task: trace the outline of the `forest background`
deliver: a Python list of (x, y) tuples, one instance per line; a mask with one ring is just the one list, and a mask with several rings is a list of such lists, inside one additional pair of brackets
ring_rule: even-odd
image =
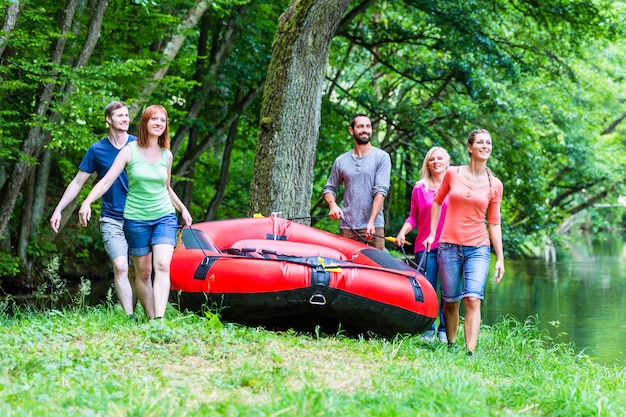
[(450, 152), (453, 164), (467, 163), (465, 136), (475, 128), (488, 128), (495, 142), (489, 165), (506, 186), (502, 208), (504, 243), (507, 257), (538, 256), (545, 243), (559, 243), (577, 224), (593, 231), (622, 228), (624, 211), (626, 87), (625, 3), (621, 1), (513, 0), (291, 0), (63, 0), (0, 0), (0, 207), (0, 271), (2, 291), (8, 293), (36, 287), (52, 257), (59, 256), (65, 276), (100, 276), (109, 272), (97, 222), (80, 229), (74, 211), (90, 187), (65, 211), (61, 231), (55, 236), (47, 221), (88, 146), (108, 133), (102, 112), (110, 99), (124, 100), (130, 108), (133, 134), (144, 106), (157, 103), (167, 107), (174, 155), (173, 184), (197, 222), (278, 212), (336, 233), (339, 224), (324, 217), (329, 212), (320, 195), (335, 157), (353, 147), (347, 128), (350, 117), (359, 111), (371, 115), (374, 127), (373, 143), (392, 155), (392, 184), (384, 206), (388, 235), (396, 234), (408, 214), (410, 195), (428, 148), (441, 145)]

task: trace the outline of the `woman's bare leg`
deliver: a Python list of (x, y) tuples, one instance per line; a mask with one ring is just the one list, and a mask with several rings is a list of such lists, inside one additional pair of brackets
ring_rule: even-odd
[(165, 244), (153, 245), (153, 256), (154, 278), (153, 287), (154, 309), (155, 317), (163, 317), (166, 311), (170, 290), (170, 266), (173, 253), (173, 246)]
[(151, 319), (155, 317), (155, 311), (153, 295), (152, 272), (152, 261), (153, 255), (150, 253), (144, 256), (134, 256), (133, 261), (135, 269), (135, 289), (139, 300), (148, 318)]

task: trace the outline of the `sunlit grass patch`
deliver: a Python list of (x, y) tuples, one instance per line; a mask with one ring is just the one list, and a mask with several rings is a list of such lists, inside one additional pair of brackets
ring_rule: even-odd
[(610, 416), (619, 415), (624, 407), (624, 370), (600, 366), (568, 344), (558, 343), (538, 329), (536, 316), (521, 322), (505, 316), (495, 326), (484, 326), (481, 330), (476, 356), (468, 358), (463, 348), (452, 351), (438, 341), (428, 342), (417, 336), (380, 337), (373, 335), (349, 337), (344, 334), (301, 333), (289, 330), (275, 331), (223, 322), (212, 312), (199, 315), (169, 309), (163, 321), (131, 321), (115, 303), (94, 307), (77, 306), (59, 310), (38, 311), (26, 309), (1, 317), (0, 348), (0, 413), (9, 416), (61, 416), (76, 415), (151, 416), (242, 415), (401, 416), (428, 415), (488, 416), (589, 415)]

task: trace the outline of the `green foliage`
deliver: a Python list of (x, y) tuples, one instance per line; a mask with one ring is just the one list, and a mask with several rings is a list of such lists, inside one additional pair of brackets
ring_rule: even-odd
[(55, 154), (64, 156), (71, 152), (73, 163), (72, 173), (75, 173), (75, 167), (91, 144), (108, 134), (108, 128), (104, 115), (104, 108), (112, 100), (119, 100), (126, 101), (127, 95), (119, 92), (125, 90), (129, 79), (137, 78), (141, 76), (140, 68), (144, 67), (151, 62), (139, 59), (131, 59), (121, 63), (105, 63), (101, 65), (85, 67), (74, 69), (66, 68), (61, 75), (65, 81), (72, 84), (75, 89), (70, 100), (51, 104), (51, 109), (56, 115), (59, 120), (49, 120), (42, 126), (51, 133), (51, 141), (48, 148), (55, 150)]
[[(620, 9), (593, 2), (537, 2), (521, 5), (515, 2), (477, 2), (379, 2), (344, 29), (336, 39), (330, 59), (333, 103), (358, 103), (381, 120), (379, 135), (382, 147), (391, 153), (393, 161), (393, 191), (385, 203), (390, 207), (388, 224), (395, 233), (407, 215), (410, 190), (418, 178), (422, 157), (431, 146), (443, 146), (450, 152), (453, 165), (466, 163), (465, 135), (477, 127), (488, 128), (494, 139), (494, 152), (489, 166), (505, 185), (503, 207), (505, 249), (508, 255), (524, 254), (524, 241), (551, 235), (568, 216), (593, 204), (594, 197), (615, 198), (623, 191), (624, 163), (617, 148), (607, 145), (602, 133), (608, 113), (618, 117), (622, 112), (623, 98), (615, 84), (623, 81), (623, 73), (616, 64), (623, 55), (615, 54), (614, 49), (624, 50), (616, 36), (623, 28)], [(607, 154), (612, 154), (615, 164), (607, 163)]]
[(0, 277), (17, 277), (21, 271), (21, 264), (18, 258), (15, 257), (10, 254), (4, 252), (0, 252)]
[[(353, 146), (347, 131), (349, 118), (358, 111), (372, 115), (377, 130), (373, 142), (391, 153), (393, 163), (392, 188), (385, 203), (388, 235), (397, 233), (408, 213), (410, 191), (418, 178), (423, 155), (434, 144), (449, 149), (454, 164), (466, 164), (465, 136), (477, 126), (489, 129), (495, 141), (490, 167), (504, 183), (503, 226), (506, 255), (530, 256), (531, 249), (578, 219), (590, 222), (592, 228), (614, 228), (623, 223), (619, 198), (624, 192), (626, 157), (622, 151), (626, 129), (619, 118), (623, 113), (626, 47), (622, 1), (536, 1), (530, 2), (477, 0), (463, 1), (377, 1), (341, 24), (329, 57), (322, 103), (322, 117), (312, 189), (311, 216), (325, 216), (328, 211), (320, 196), (335, 157)], [(210, 202), (216, 195), (226, 135), (234, 116), (240, 117), (225, 190), (215, 218), (246, 216), (261, 106), (261, 94), (247, 108), (239, 108), (241, 98), (264, 84), (278, 20), (291, 2), (287, 1), (214, 0), (196, 28), (185, 32), (186, 41), (149, 97), (141, 96), (163, 62), (165, 47), (195, 1), (110, 0), (95, 48), (86, 66), (76, 67), (76, 60), (85, 40), (92, 11), (88, 2), (80, 2), (61, 63), (52, 65), (51, 50), (60, 33), (59, 18), (65, 4), (54, 0), (22, 1), (16, 27), (2, 39), (6, 48), (0, 59), (0, 181), (10, 176), (31, 126), (39, 126), (53, 157), (43, 217), (47, 219), (89, 145), (107, 133), (102, 111), (109, 100), (120, 99), (132, 104), (144, 100), (165, 105), (169, 111), (171, 136), (190, 128), (177, 138), (174, 170), (175, 180), (194, 184), (190, 208), (194, 219), (203, 221)], [(80, 229), (71, 221), (59, 237), (52, 237), (44, 220), (29, 243), (29, 259), (39, 266), (33, 275), (38, 277), (49, 252), (62, 254), (61, 274), (81, 274), (108, 263), (97, 228)], [(33, 117), (43, 83), (54, 85), (54, 94), (45, 117)], [(194, 174), (175, 172), (178, 164), (188, 158), (190, 138), (206, 147), (191, 158)], [(11, 216), (10, 240), (17, 243), (23, 217), (20, 198)], [(336, 233), (338, 222), (314, 218), (315, 226)], [(8, 275), (17, 272), (17, 262), (9, 253), (1, 255), (14, 261), (0, 263)], [(197, 116), (189, 116), (193, 106), (201, 106)], [(28, 161), (37, 166), (42, 158), (34, 157)], [(90, 190), (85, 186), (78, 201)]]

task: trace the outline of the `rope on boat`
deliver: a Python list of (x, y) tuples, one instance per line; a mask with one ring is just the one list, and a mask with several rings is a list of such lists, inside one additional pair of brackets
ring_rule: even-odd
[(304, 220), (313, 219), (324, 218), (328, 216), (326, 215), (315, 215), (317, 216), (312, 216), (294, 217), (290, 217), (286, 219), (290, 221), (299, 220)]
[(363, 243), (367, 245), (368, 244), (367, 240), (362, 237), (353, 227), (352, 225), (345, 220), (345, 217), (341, 217), (341, 221), (343, 221), (351, 230)]
[(410, 258), (406, 253), (404, 247), (404, 245), (403, 244), (400, 248), (402, 252), (405, 259), (406, 263), (416, 269), (419, 269), (419, 265), (414, 261), (410, 259)]

